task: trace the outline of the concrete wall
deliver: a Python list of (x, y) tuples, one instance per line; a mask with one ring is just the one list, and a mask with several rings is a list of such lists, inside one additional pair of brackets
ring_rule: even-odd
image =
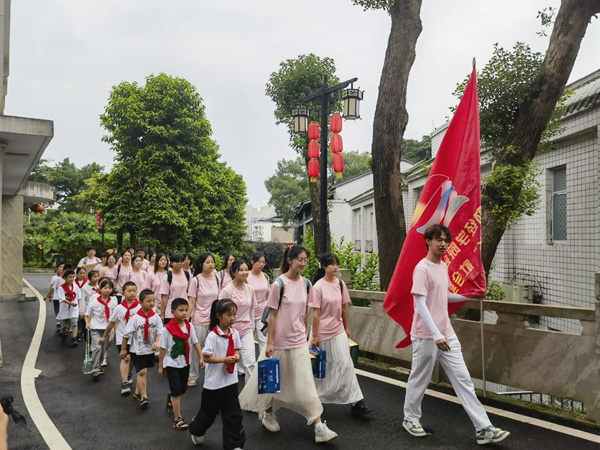
[(2, 210), (1, 243), (0, 254), (2, 257), (0, 261), (0, 300), (14, 300), (22, 297), (23, 231), (23, 197), (19, 196), (2, 196)]
[[(498, 322), (484, 324), (486, 380), (492, 382), (554, 396), (568, 398), (581, 402), (585, 405), (587, 417), (600, 424), (600, 272), (596, 277), (595, 309), (484, 301), (485, 310), (496, 311)], [(350, 307), (349, 318), (352, 339), (359, 343), (361, 350), (403, 361), (408, 366), (411, 361), (411, 347), (396, 350), (395, 345), (405, 337), (403, 330), (385, 312), (383, 305), (384, 292), (350, 291), (351, 298), (369, 298), (373, 304), (372, 308)], [(452, 324), (461, 343), (463, 355), (472, 377), (482, 378), (480, 323), (452, 318)], [(525, 318), (529, 315), (566, 318), (580, 322), (583, 330), (581, 335), (546, 331), (530, 328)], [(479, 302), (469, 302), (466, 307), (479, 309)]]

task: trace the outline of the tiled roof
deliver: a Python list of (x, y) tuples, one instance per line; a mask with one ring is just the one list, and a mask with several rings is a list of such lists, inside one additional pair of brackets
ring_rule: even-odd
[(566, 109), (567, 107), (566, 115), (572, 114), (584, 109), (600, 103), (600, 69), (579, 80), (565, 87), (568, 89), (574, 90), (574, 94), (569, 97), (565, 103)]

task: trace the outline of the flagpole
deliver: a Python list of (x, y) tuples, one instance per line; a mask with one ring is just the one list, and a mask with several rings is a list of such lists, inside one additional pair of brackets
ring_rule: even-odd
[(481, 346), (482, 368), (483, 390), (483, 396), (486, 397), (487, 395), (486, 383), (485, 364), (485, 354), (484, 331), (484, 317), (483, 298), (480, 302), (480, 317), (481, 339)]

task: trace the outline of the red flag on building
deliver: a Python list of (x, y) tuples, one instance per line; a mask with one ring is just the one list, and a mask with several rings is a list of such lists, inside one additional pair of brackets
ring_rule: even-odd
[[(407, 336), (396, 348), (402, 348), (411, 344), (410, 336), (414, 312), (414, 302), (411, 292), (413, 271), (418, 262), (427, 255), (423, 234), (430, 225), (439, 224), (447, 226), (452, 234), (452, 241), (442, 259), (449, 269), (450, 291), (472, 298), (483, 298), (486, 291), (486, 280), (481, 258), (480, 134), (479, 115), (475, 65), (462, 99), (444, 137), (416, 207), (410, 227), (384, 301), (384, 306), (389, 316), (402, 326)], [(448, 313), (452, 314), (465, 303), (450, 303)]]

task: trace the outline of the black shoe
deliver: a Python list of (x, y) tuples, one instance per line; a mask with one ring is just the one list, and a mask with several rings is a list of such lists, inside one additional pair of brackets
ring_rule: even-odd
[(141, 402), (142, 401), (141, 392), (135, 392), (134, 390), (133, 397), (134, 398), (139, 401)]
[(143, 397), (140, 403), (140, 405), (141, 409), (146, 410), (150, 403), (148, 398), (147, 397)]
[(71, 344), (71, 347), (74, 348), (78, 347), (78, 343), (77, 340), (74, 339)]
[(357, 417), (363, 417), (368, 414), (372, 412), (372, 410), (365, 404), (364, 400), (360, 400), (360, 401), (351, 406), (351, 415)]

